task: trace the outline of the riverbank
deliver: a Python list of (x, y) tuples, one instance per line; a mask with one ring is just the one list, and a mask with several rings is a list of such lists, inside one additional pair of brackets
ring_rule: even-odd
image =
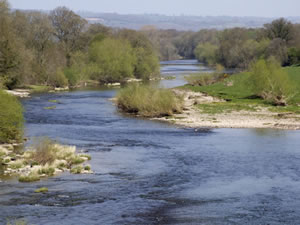
[(211, 128), (268, 128), (277, 129), (300, 130), (300, 114), (289, 112), (277, 112), (271, 111), (268, 107), (247, 105), (249, 107), (231, 104), (220, 98), (210, 96), (204, 93), (185, 90), (177, 90), (179, 89), (173, 91), (178, 95), (183, 96), (184, 102), (184, 108), (183, 112), (172, 117), (154, 118), (152, 120), (165, 121), (177, 125), (192, 128), (200, 128), (204, 127)]

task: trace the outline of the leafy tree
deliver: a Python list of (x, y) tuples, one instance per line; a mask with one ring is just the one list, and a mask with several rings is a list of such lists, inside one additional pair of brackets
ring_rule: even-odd
[(292, 23), (283, 18), (282, 18), (275, 20), (271, 23), (264, 26), (265, 27), (267, 36), (271, 39), (276, 39), (278, 38), (283, 40), (287, 42), (291, 41), (293, 37), (293, 27)]
[(19, 59), (18, 50), (16, 44), (16, 38), (11, 27), (11, 20), (9, 12), (9, 6), (6, 0), (1, 0), (0, 3), (0, 60), (0, 83), (9, 88), (13, 88), (17, 84), (18, 80), (17, 76), (14, 72), (17, 68), (20, 62)]
[(288, 58), (288, 49), (285, 41), (279, 38), (277, 38), (272, 40), (266, 50), (266, 58), (274, 57), (281, 65), (283, 65), (287, 62)]
[(295, 90), (294, 90), (293, 86), (290, 81), (286, 72), (281, 68), (280, 64), (273, 59), (268, 60), (270, 61), (261, 60), (257, 61), (252, 67), (251, 70), (250, 83), (254, 92), (259, 96), (266, 100), (270, 101), (276, 105), (286, 105), (289, 101), (293, 95)]
[(218, 46), (214, 45), (210, 43), (207, 42), (203, 44), (199, 44), (195, 50), (195, 55), (199, 62), (203, 62), (209, 65), (213, 65), (217, 63), (217, 54)]
[(134, 72), (135, 77), (145, 79), (149, 79), (151, 78), (159, 75), (159, 63), (158, 58), (155, 52), (151, 43), (144, 34), (141, 33), (133, 30), (124, 29), (117, 34), (119, 38), (128, 40), (132, 47), (136, 58), (136, 62)]
[(52, 22), (52, 24), (55, 30), (55, 35), (58, 39), (63, 45), (65, 49), (65, 52), (67, 61), (67, 65), (70, 65), (71, 52), (72, 52), (80, 48), (79, 44), (80, 42), (80, 38), (82, 34), (84, 28), (87, 23), (86, 20), (82, 19), (81, 17), (65, 7), (59, 7), (55, 9), (50, 13), (50, 18)]
[(89, 51), (90, 59), (92, 63), (98, 67), (98, 71), (92, 75), (92, 79), (93, 78), (105, 83), (110, 82), (118, 82), (123, 81), (128, 78), (133, 77), (134, 73), (134, 66), (136, 62), (136, 59), (134, 54), (133, 49), (128, 41), (121, 40), (117, 39), (106, 39), (101, 42), (96, 42), (91, 46)]

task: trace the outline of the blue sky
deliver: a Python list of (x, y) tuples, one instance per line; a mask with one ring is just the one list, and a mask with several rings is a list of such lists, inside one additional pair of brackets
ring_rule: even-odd
[(300, 16), (299, 10), (300, 8), (300, 0), (204, 0), (126, 0), (8, 0), (13, 8), (24, 9), (42, 9), (47, 10), (52, 9), (58, 6), (66, 6), (71, 9), (77, 11), (110, 12), (114, 12), (124, 14), (133, 14), (154, 13), (170, 15), (189, 15), (212, 16), (224, 15), (237, 16), (251, 16), (274, 17)]

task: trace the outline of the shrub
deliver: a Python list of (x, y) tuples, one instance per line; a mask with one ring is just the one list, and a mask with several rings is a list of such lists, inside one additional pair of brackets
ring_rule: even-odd
[(36, 174), (32, 173), (26, 176), (20, 176), (19, 178), (19, 182), (23, 182), (26, 183), (38, 181), (40, 180), (40, 177)]
[(50, 76), (49, 80), (49, 84), (54, 87), (64, 87), (68, 86), (68, 80), (65, 75), (63, 71), (60, 69), (59, 69), (55, 72), (57, 73), (52, 74), (52, 76)]
[(146, 117), (155, 117), (168, 116), (172, 115), (177, 112), (181, 112), (182, 108), (182, 98), (178, 97), (170, 90), (166, 89), (158, 88), (151, 86), (133, 84), (123, 89), (118, 93), (117, 98), (117, 103), (119, 108), (124, 111), (130, 113), (134, 113)]
[(85, 160), (86, 159), (84, 159), (79, 156), (74, 156), (76, 157), (72, 158), (71, 163), (72, 164), (76, 165), (79, 164), (83, 163)]
[(36, 162), (40, 165), (50, 164), (54, 162), (56, 158), (56, 154), (57, 150), (55, 146), (55, 142), (49, 139), (50, 138), (42, 137), (44, 138), (39, 138), (35, 140), (33, 145), (35, 150), (32, 154), (31, 159), (35, 162)]
[(84, 167), (84, 170), (89, 171), (91, 170), (91, 166), (87, 165)]
[(55, 169), (51, 167), (45, 167), (47, 168), (43, 168), (39, 170), (38, 169), (38, 174), (41, 175), (45, 174), (45, 175), (49, 176), (53, 176), (55, 172)]
[(85, 169), (81, 166), (77, 166), (73, 168), (72, 168), (70, 172), (74, 174), (79, 174)]
[(288, 75), (281, 67), (279, 63), (272, 59), (268, 60), (270, 61), (260, 60), (258, 61), (252, 66), (249, 81), (253, 90), (256, 94), (264, 99), (269, 101), (276, 105), (286, 105), (293, 96), (295, 94), (295, 90), (292, 83), (290, 81)]
[(14, 140), (20, 141), (22, 137), (23, 131), (23, 109), (16, 97), (10, 95), (0, 90), (0, 139), (0, 143), (8, 143)]

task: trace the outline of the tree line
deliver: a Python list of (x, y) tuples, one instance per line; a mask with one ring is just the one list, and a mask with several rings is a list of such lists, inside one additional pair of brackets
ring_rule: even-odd
[(300, 24), (293, 24), (284, 18), (280, 18), (267, 25), (262, 28), (253, 29), (241, 28), (235, 28), (222, 30), (210, 29), (205, 29), (198, 32), (185, 32), (173, 30), (158, 30), (150, 26), (144, 27), (142, 31), (152, 42), (159, 51), (161, 60), (170, 60), (184, 58), (188, 59), (195, 58), (202, 62), (211, 65), (220, 64), (227, 68), (239, 68), (243, 69), (248, 68), (252, 62), (261, 59), (267, 59), (272, 56), (284, 66), (297, 65), (300, 63)]
[(144, 34), (137, 31), (125, 29), (112, 29), (99, 24), (89, 25), (86, 20), (67, 8), (63, 7), (59, 7), (53, 10), (48, 14), (40, 12), (36, 12), (12, 11), (7, 0), (0, 0), (0, 87), (11, 89), (17, 86), (21, 86), (33, 84), (53, 86), (56, 87), (75, 86), (84, 81), (91, 79), (99, 81), (103, 83), (114, 82), (122, 82), (130, 78), (150, 79), (159, 75), (159, 60), (152, 44)]

